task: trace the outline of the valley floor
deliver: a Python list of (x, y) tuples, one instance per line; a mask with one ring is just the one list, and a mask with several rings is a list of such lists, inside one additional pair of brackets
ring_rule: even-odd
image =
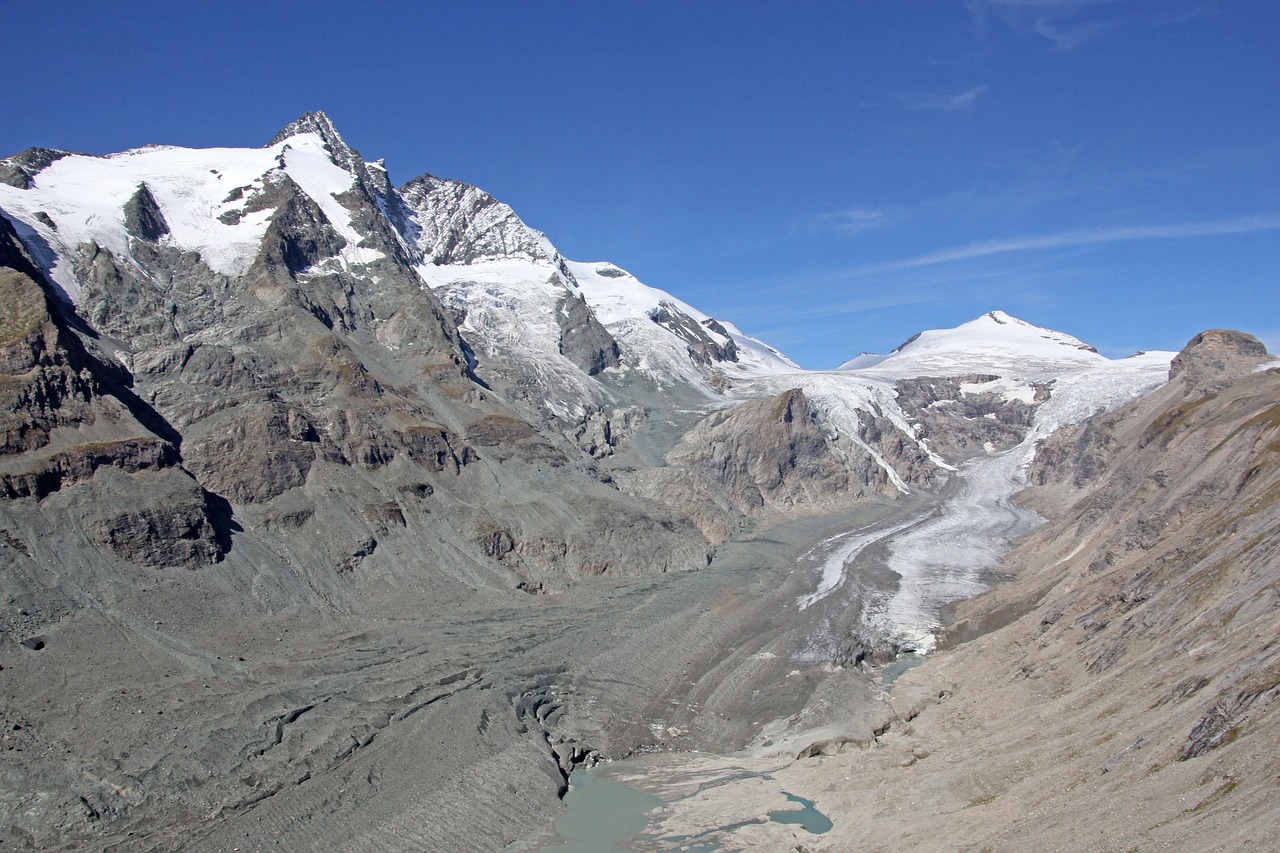
[[(838, 596), (801, 611), (795, 602), (818, 585), (817, 571), (796, 569), (800, 555), (815, 543), (855, 526), (899, 524), (928, 510), (925, 497), (863, 504), (853, 513), (784, 523), (725, 546), (706, 570), (639, 580), (593, 580), (557, 596), (496, 595), (442, 601), (419, 620), (283, 616), (268, 621), (209, 612), (206, 602), (188, 601), (162, 584), (63, 621), (42, 649), (5, 659), (5, 676), (16, 688), (4, 701), (10, 747), (0, 778), (0, 802), (7, 803), (6, 844), (41, 849), (204, 850), (309, 849), (428, 850), (497, 849), (546, 825), (559, 813), (564, 770), (595, 755), (617, 758), (636, 752), (731, 752), (752, 740), (766, 722), (799, 713), (816, 690), (824, 697), (806, 712), (815, 726), (826, 725), (823, 701), (842, 718), (854, 707), (881, 713), (873, 684), (851, 671), (832, 677), (831, 659), (858, 629), (859, 610)], [(71, 795), (88, 777), (109, 793), (82, 802)], [(49, 681), (47, 672), (67, 672), (72, 680)]]

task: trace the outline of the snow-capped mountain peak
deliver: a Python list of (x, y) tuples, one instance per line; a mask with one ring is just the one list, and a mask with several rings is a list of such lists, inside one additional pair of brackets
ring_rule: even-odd
[(321, 141), (322, 146), (328, 151), (335, 164), (354, 175), (363, 164), (357, 152), (346, 143), (329, 117), (323, 111), (310, 111), (287, 125), (270, 140), (264, 148), (272, 149), (288, 140), (307, 134), (315, 134)]
[(923, 331), (911, 338), (888, 355), (863, 354), (840, 366), (839, 370), (860, 372), (892, 378), (914, 376), (954, 376), (975, 373), (1009, 373), (1011, 369), (1030, 379), (1056, 372), (1097, 366), (1108, 361), (1091, 346), (1069, 335), (1036, 326), (996, 309), (953, 329)]
[[(332, 228), (347, 242), (335, 261), (341, 266), (369, 263), (383, 254), (358, 245), (366, 238), (352, 222), (350, 210), (336, 198), (364, 182), (383, 207), (376, 180), (323, 113), (309, 113), (286, 127), (267, 147), (256, 149), (196, 149), (152, 145), (103, 157), (46, 150), (6, 159), (12, 179), (0, 184), (0, 205), (46, 272), (70, 301), (80, 301), (81, 283), (69, 263), (80, 247), (91, 243), (121, 259), (131, 260), (133, 241), (142, 240), (198, 253), (210, 270), (233, 278), (244, 274), (255, 259), (274, 212), (269, 190), (286, 176), (320, 207)], [(167, 224), (163, 232), (131, 227), (129, 209), (134, 199), (142, 197), (151, 215)]]
[[(405, 183), (399, 191), (415, 227), (415, 246), (424, 260), (437, 265), (468, 265), (491, 261), (521, 260), (548, 263), (560, 269), (564, 261), (544, 234), (526, 225), (510, 207), (483, 190), (459, 181), (424, 175)], [(566, 278), (572, 278), (567, 270), (561, 269)]]

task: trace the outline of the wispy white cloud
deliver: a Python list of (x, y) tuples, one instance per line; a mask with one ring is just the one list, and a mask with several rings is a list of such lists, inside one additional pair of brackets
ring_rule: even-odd
[(938, 94), (920, 97), (911, 107), (915, 109), (944, 111), (967, 111), (972, 109), (979, 96), (988, 90), (988, 85), (977, 85), (955, 94)]
[(974, 242), (929, 253), (912, 258), (861, 267), (856, 272), (864, 275), (927, 267), (998, 255), (1101, 245), (1120, 242), (1206, 237), (1280, 230), (1280, 214), (1240, 218), (1215, 222), (1202, 222), (1167, 225), (1145, 225), (1073, 230), (1053, 233)]
[[(1069, 51), (1111, 30), (1129, 26), (1150, 27), (1187, 22), (1213, 13), (1213, 8), (1198, 0), (1169, 0), (1159, 5), (1136, 4), (1131, 0), (970, 0), (968, 7), (979, 33), (986, 31), (987, 18), (996, 17), (1010, 27), (1040, 36), (1050, 43), (1058, 51)], [(1138, 10), (1128, 14), (1102, 14), (1120, 7)]]
[(974, 85), (958, 91), (954, 88), (943, 89), (932, 91), (912, 91), (873, 89), (867, 93), (871, 96), (865, 106), (876, 108), (885, 108), (925, 112), (964, 112), (971, 111), (980, 97), (990, 89), (988, 85)]
[(860, 208), (850, 208), (845, 210), (822, 213), (811, 218), (809, 225), (812, 230), (841, 233), (848, 235), (857, 234), (884, 226), (893, 218), (883, 211)]
[(1037, 17), (1032, 26), (1032, 31), (1046, 39), (1059, 51), (1069, 51), (1108, 30), (1119, 26), (1125, 22), (1118, 20), (1097, 20), (1077, 22), (1058, 22), (1046, 17)]
[(718, 308), (727, 316), (756, 327), (794, 330), (797, 323), (925, 304), (935, 305), (969, 301), (979, 297), (990, 305), (1005, 304), (1014, 295), (1021, 304), (1045, 301), (1055, 282), (1070, 276), (1057, 269), (1048, 274), (1034, 261), (1005, 264), (999, 269), (942, 269), (914, 274), (886, 286), (867, 287), (858, 282), (859, 272), (846, 269), (833, 269), (789, 275), (751, 283), (750, 293), (773, 293), (786, 296), (775, 300), (754, 299)]
[(894, 92), (890, 96), (895, 105), (910, 110), (923, 111), (960, 112), (972, 110), (979, 97), (990, 88), (986, 85), (975, 85), (961, 91), (919, 92)]

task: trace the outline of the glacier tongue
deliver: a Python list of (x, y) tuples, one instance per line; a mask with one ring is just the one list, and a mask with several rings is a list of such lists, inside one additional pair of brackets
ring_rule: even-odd
[(982, 593), (1009, 542), (1033, 529), (1041, 521), (1036, 514), (1012, 504), (1012, 495), (1025, 485), (1019, 452), (1009, 451), (997, 456), (972, 458), (959, 469), (957, 493), (944, 503), (938, 515), (890, 539), (887, 566), (899, 576), (898, 588), (880, 612), (872, 608), (863, 616), (872, 635), (888, 636), (902, 647), (924, 653), (935, 647), (934, 631), (941, 626), (938, 616), (941, 606)]
[(1013, 495), (1026, 485), (1025, 472), (1038, 443), (1059, 427), (1078, 422), (1101, 411), (1114, 410), (1165, 382), (1172, 353), (1151, 353), (1129, 359), (1110, 361), (1057, 378), (1050, 398), (1039, 405), (1034, 423), (1021, 444), (1002, 454), (972, 458), (958, 471), (958, 491), (943, 503), (937, 515), (891, 539), (887, 566), (900, 577), (898, 589), (883, 607), (870, 609), (863, 618), (871, 635), (889, 637), (901, 646), (923, 652), (933, 649), (942, 606), (983, 592), (1011, 541), (1033, 529), (1041, 521), (1037, 515), (1012, 503)]

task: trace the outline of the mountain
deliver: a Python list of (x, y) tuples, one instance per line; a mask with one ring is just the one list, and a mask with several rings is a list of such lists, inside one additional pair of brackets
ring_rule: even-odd
[(608, 262), (574, 262), (485, 190), (425, 174), (396, 187), (382, 161), (366, 162), (323, 113), (307, 113), (258, 149), (143, 148), (102, 157), (38, 148), (0, 160), (0, 676), (7, 762), (0, 774), (0, 839), (30, 848), (209, 849), (244, 846), (500, 849), (548, 824), (574, 769), (637, 752), (734, 751), (768, 736), (770, 720), (790, 720), (779, 744), (883, 707), (867, 676), (879, 666), (985, 621), (966, 617), (948, 634), (946, 614), (1002, 577), (1004, 554), (1042, 520), (1014, 500), (1023, 487), (1071, 478), (1032, 500), (1055, 523), (1097, 488), (1135, 437), (1096, 426), (1168, 391), (1168, 377), (1213, 396), (1267, 358), (1239, 342), (1110, 361), (1073, 338), (993, 312), (952, 330), (925, 331), (888, 356), (861, 356), (833, 371), (803, 371), (776, 350)]
[(890, 376), (950, 375), (957, 373), (981, 373), (1014, 368), (1031, 376), (1096, 366), (1106, 361), (1094, 348), (1066, 334), (1040, 328), (1013, 317), (1002, 311), (993, 311), (953, 329), (924, 331), (914, 336), (887, 356), (863, 354), (841, 365), (839, 370), (854, 370)]

